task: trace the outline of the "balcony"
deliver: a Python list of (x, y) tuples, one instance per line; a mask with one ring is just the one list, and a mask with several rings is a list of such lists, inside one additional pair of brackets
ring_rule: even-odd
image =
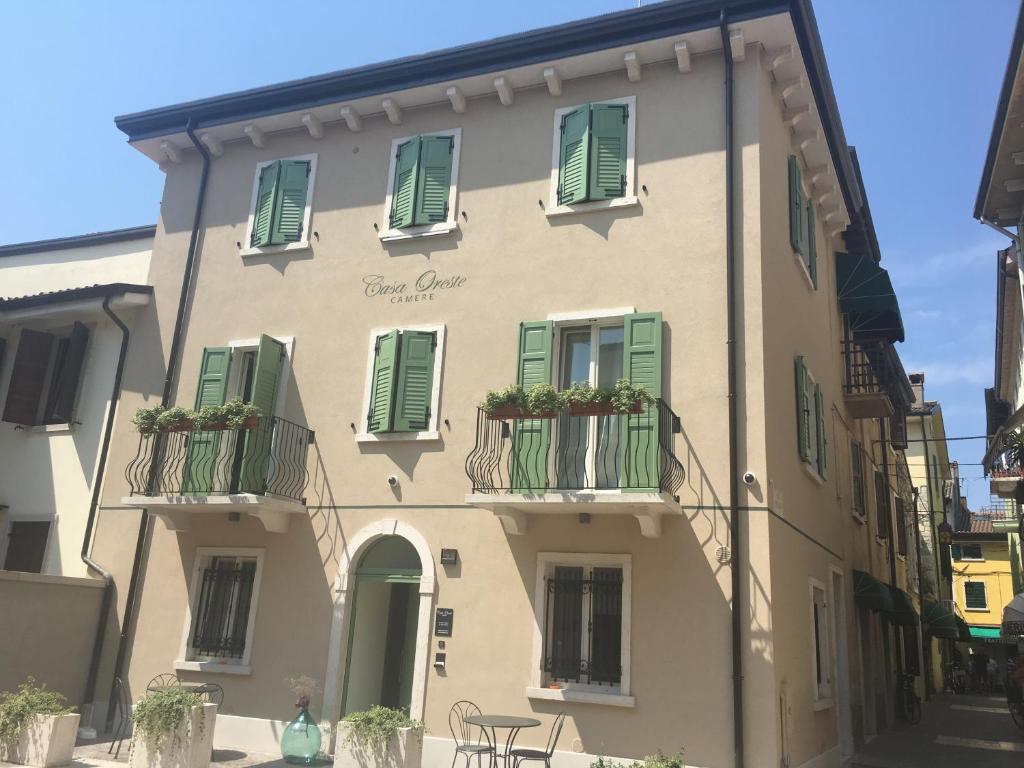
[(843, 387), (847, 408), (853, 417), (859, 419), (892, 417), (903, 405), (908, 405), (913, 399), (908, 382), (902, 387), (907, 378), (898, 357), (890, 343), (881, 339), (856, 341), (848, 338), (843, 341), (844, 378)]
[(1018, 490), (1024, 478), (1024, 470), (1017, 468), (994, 468), (989, 472), (990, 488), (990, 493), (1001, 498), (1008, 499), (1012, 499), (1016, 498)]
[(624, 514), (636, 516), (644, 536), (659, 537), (663, 514), (680, 514), (677, 493), (686, 475), (673, 450), (674, 436), (681, 431), (679, 417), (660, 399), (657, 403), (636, 414), (574, 415), (564, 410), (547, 419), (497, 418), (477, 409), (476, 442), (464, 465), (473, 491), (465, 497), (468, 504), (494, 512), (508, 534), (524, 534), (531, 514)]
[(314, 442), (314, 433), (305, 427), (280, 418), (262, 419), (255, 429), (169, 432), (152, 435), (140, 435), (138, 451), (124, 473), (132, 494), (122, 500), (123, 505), (145, 509), (162, 519), (170, 530), (187, 531), (192, 515), (210, 513), (238, 513), (257, 517), (268, 532), (282, 533), (287, 530), (290, 515), (306, 513), (304, 494), (308, 479), (307, 462), (308, 447)]

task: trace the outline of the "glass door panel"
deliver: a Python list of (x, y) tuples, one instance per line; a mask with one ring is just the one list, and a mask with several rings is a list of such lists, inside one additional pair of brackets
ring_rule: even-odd
[[(556, 461), (558, 489), (578, 489), (587, 487), (587, 458), (589, 443), (588, 419), (570, 416), (565, 410), (558, 414)], [(575, 383), (590, 383), (592, 363), (592, 339), (591, 328), (579, 329), (568, 329), (563, 332), (561, 340), (561, 355), (558, 383), (559, 390), (567, 389)]]
[[(615, 488), (619, 487), (620, 467), (619, 444), (623, 417), (616, 415), (593, 417), (596, 432), (594, 461), (596, 484), (597, 488)], [(598, 347), (596, 379), (598, 387), (611, 388), (622, 377), (623, 369), (624, 339), (624, 326), (608, 326), (597, 328)]]

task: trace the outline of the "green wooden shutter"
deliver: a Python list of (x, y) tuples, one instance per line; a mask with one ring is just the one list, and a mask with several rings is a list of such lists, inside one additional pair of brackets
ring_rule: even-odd
[[(551, 421), (546, 419), (517, 419), (514, 423), (513, 443), (511, 459), (511, 483), (515, 493), (543, 492), (548, 486), (548, 456), (551, 437)], [(532, 321), (521, 323), (517, 353), (517, 383), (527, 389), (538, 383), (552, 383), (552, 355), (553, 321)]]
[(393, 429), (397, 432), (421, 431), (427, 429), (430, 419), (433, 388), (436, 342), (435, 332), (409, 331), (402, 331), (398, 366)]
[(281, 161), (279, 177), (275, 198), (271, 240), (271, 245), (302, 241), (308, 183), (311, 166), (310, 161)]
[[(201, 494), (210, 492), (213, 486), (219, 451), (225, 432), (217, 431), (190, 432), (187, 439), (186, 456), (183, 472), (183, 494)], [(225, 401), (231, 360), (231, 349), (227, 347), (204, 348), (197, 387), (195, 409), (222, 405)]]
[(9, 383), (3, 416), (3, 421), (29, 426), (37, 424), (44, 383), (55, 339), (50, 333), (25, 328), (20, 331), (19, 339)]
[(254, 211), (250, 247), (258, 247), (270, 244), (275, 203), (275, 193), (281, 168), (281, 161), (275, 161), (263, 167), (260, 174)]
[(450, 136), (423, 136), (421, 140), (414, 221), (418, 225), (422, 225), (446, 221), (448, 217), (449, 196), (454, 146), (454, 138)]
[(588, 200), (588, 185), (589, 133), (590, 111), (589, 105), (585, 105), (564, 115), (561, 122), (557, 200), (559, 204), (571, 204)]
[(807, 374), (803, 356), (796, 356), (795, 361), (795, 378), (796, 400), (798, 443), (799, 455), (802, 461), (809, 461), (810, 453), (810, 441), (809, 424), (810, 410), (808, 406)]
[(813, 284), (816, 290), (818, 286), (817, 250), (816, 249), (816, 226), (814, 210), (812, 201), (808, 200), (806, 204), (807, 232), (807, 258), (809, 273)]
[(240, 489), (244, 492), (263, 494), (267, 490), (276, 403), (285, 356), (285, 345), (273, 338), (261, 333), (252, 381), (250, 402), (261, 410), (262, 415), (257, 428), (237, 435), (245, 439), (245, 446), (240, 476)]
[(390, 215), (390, 228), (396, 228), (408, 227), (413, 224), (414, 218), (417, 181), (421, 139), (416, 137), (398, 146), (392, 192), (392, 203)]
[(56, 399), (51, 413), (47, 415), (49, 419), (65, 423), (72, 423), (74, 416), (74, 407), (84, 364), (86, 349), (88, 345), (89, 333), (88, 329), (81, 322), (75, 322), (68, 344), (67, 354), (56, 387)]
[(801, 178), (801, 171), (796, 157), (791, 155), (788, 164), (789, 193), (790, 237), (793, 250), (801, 254), (804, 252), (803, 197)]
[[(646, 406), (641, 414), (621, 416), (620, 465), (623, 469), (619, 482), (625, 491), (656, 492), (660, 489), (660, 457), (659, 410), (657, 406)], [(662, 313), (628, 313), (624, 318), (624, 338), (623, 377), (636, 385), (641, 385), (657, 399), (662, 395)]]
[(590, 179), (589, 200), (603, 200), (621, 197), (625, 194), (626, 184), (626, 159), (628, 116), (628, 106), (623, 104), (594, 104), (591, 108), (590, 133)]
[(371, 386), (371, 397), (369, 411), (367, 417), (367, 431), (373, 433), (388, 432), (392, 430), (393, 418), (393, 399), (399, 354), (399, 332), (395, 330), (379, 336), (376, 341)]
[(817, 421), (817, 465), (818, 474), (823, 478), (827, 478), (827, 437), (825, 429), (826, 423), (824, 404), (822, 392), (820, 385), (815, 385), (814, 397), (815, 407), (815, 413)]

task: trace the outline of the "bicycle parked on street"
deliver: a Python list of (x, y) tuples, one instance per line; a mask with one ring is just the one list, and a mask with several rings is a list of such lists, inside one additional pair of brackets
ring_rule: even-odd
[(901, 700), (902, 711), (905, 719), (910, 723), (915, 725), (920, 723), (922, 714), (921, 701), (917, 694), (915, 686), (915, 676), (905, 673), (902, 677)]

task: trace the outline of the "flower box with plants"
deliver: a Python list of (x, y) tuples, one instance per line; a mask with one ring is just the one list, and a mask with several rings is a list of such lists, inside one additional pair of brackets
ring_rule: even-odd
[(511, 385), (499, 390), (489, 390), (480, 406), (490, 420), (525, 419), (553, 419), (562, 405), (558, 392), (550, 384), (535, 384), (527, 390), (518, 385)]
[(420, 768), (422, 758), (423, 726), (419, 721), (413, 720), (403, 711), (375, 705), (370, 710), (348, 714), (339, 724), (334, 759), (334, 768)]
[(220, 406), (203, 407), (197, 411), (180, 407), (165, 408), (158, 406), (138, 409), (131, 420), (140, 434), (149, 435), (164, 432), (243, 430), (255, 429), (258, 425), (262, 412), (258, 407), (245, 403), (240, 398), (235, 398)]
[(17, 690), (0, 693), (0, 761), (43, 767), (71, 764), (80, 716), (68, 705), (64, 695), (47, 689), (45, 685), (37, 686), (30, 676)]
[(210, 762), (217, 708), (216, 704), (204, 703), (200, 695), (175, 687), (151, 692), (134, 706), (132, 715), (133, 731), (129, 755), (130, 768), (206, 768)]
[(642, 412), (645, 406), (655, 404), (656, 400), (643, 385), (635, 385), (625, 379), (619, 379), (612, 388), (594, 387), (588, 384), (577, 383), (560, 393), (561, 400), (572, 416), (610, 415), (617, 414), (637, 414)]
[(687, 768), (683, 749), (674, 755), (666, 755), (659, 751), (653, 754), (645, 756), (643, 761), (632, 760), (628, 762), (622, 762), (606, 757), (599, 757), (591, 763), (591, 768)]

